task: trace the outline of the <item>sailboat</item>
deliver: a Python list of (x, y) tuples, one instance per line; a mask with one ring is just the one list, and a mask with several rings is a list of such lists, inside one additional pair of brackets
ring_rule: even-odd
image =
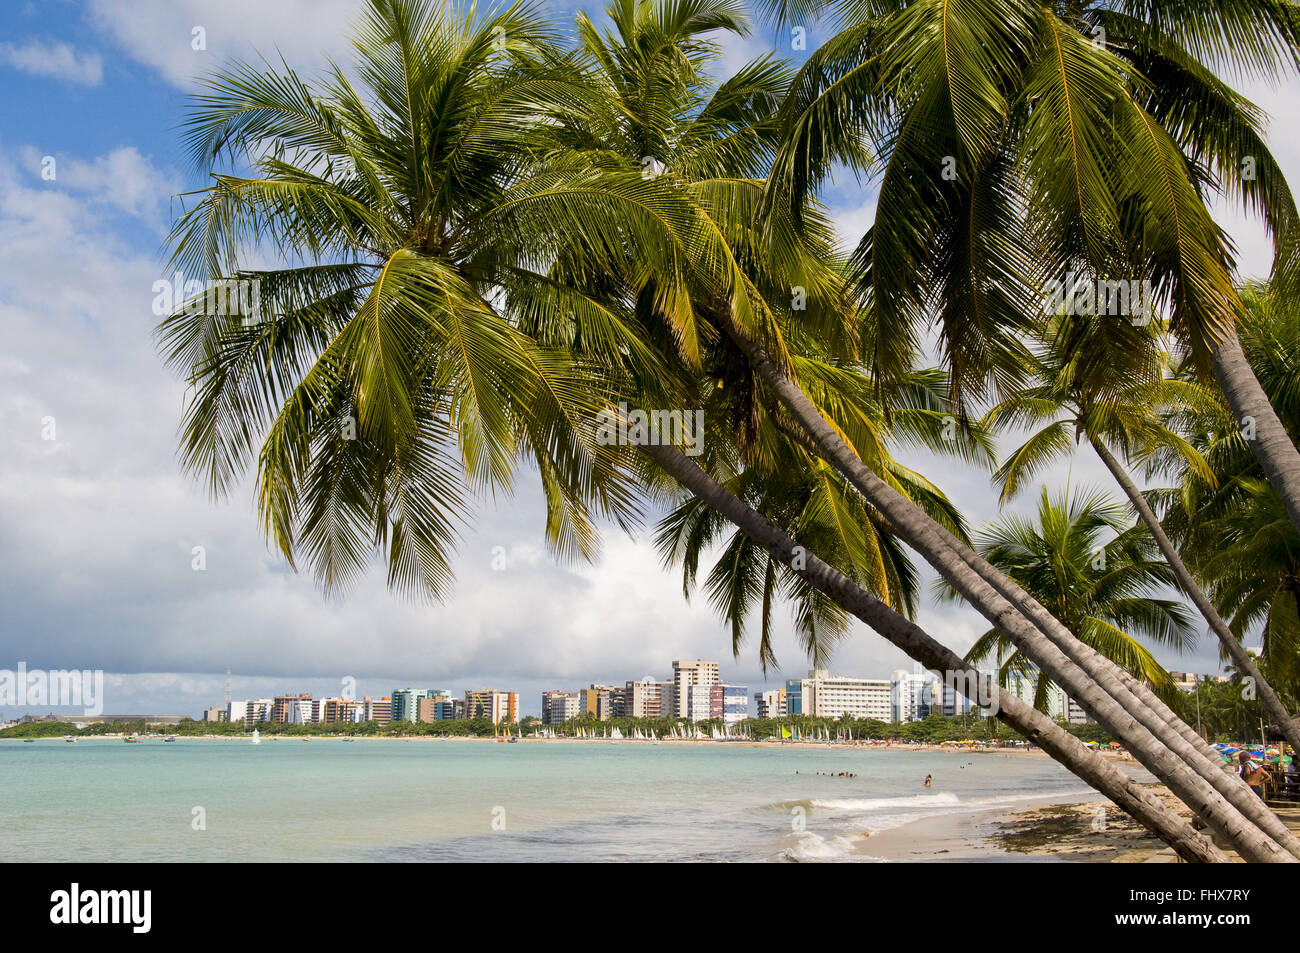
[(255, 728), (253, 731), (251, 741), (250, 743), (255, 745), (260, 744), (260, 735), (259, 730)]

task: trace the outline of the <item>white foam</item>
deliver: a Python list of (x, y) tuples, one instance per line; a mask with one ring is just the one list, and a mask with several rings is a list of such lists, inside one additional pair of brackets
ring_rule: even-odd
[(794, 845), (783, 850), (780, 855), (780, 859), (793, 862), (826, 862), (852, 860), (864, 862), (881, 862), (881, 859), (861, 853), (856, 849), (859, 839), (846, 835), (833, 835), (824, 837), (814, 832), (805, 830), (794, 834), (796, 841)]
[(918, 795), (903, 797), (868, 799), (812, 799), (808, 804), (815, 809), (867, 813), (884, 810), (913, 808), (920, 809), (957, 806), (963, 803), (957, 795), (945, 792), (928, 795)]

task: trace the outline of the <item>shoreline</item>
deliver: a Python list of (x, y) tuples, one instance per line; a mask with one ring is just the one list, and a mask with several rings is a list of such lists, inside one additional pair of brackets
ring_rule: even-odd
[[(517, 744), (599, 745), (651, 745), (740, 747), (770, 750), (816, 750), (840, 753), (883, 751), (974, 756), (1049, 757), (1043, 749), (1014, 747), (1000, 748), (959, 747), (928, 743), (866, 743), (697, 739), (519, 738)], [(454, 742), (508, 743), (505, 737), (454, 735), (412, 735), (408, 736), (319, 734), (281, 734), (269, 733), (258, 736), (261, 743), (307, 741)], [(251, 735), (196, 734), (192, 735), (174, 735), (176, 741), (191, 740), (251, 743)], [(122, 733), (74, 736), (77, 741), (121, 740), (132, 735)], [(33, 739), (13, 737), (0, 739), (12, 742), (39, 741), (66, 742), (65, 735), (51, 735)], [(160, 732), (155, 735), (137, 736), (139, 743), (162, 742), (169, 733)], [(1103, 750), (1098, 753), (1109, 760), (1132, 761), (1121, 752)]]
[[(1178, 862), (1172, 850), (1095, 791), (1071, 795), (1044, 795), (1036, 805), (1003, 805), (921, 818), (864, 838), (860, 852), (885, 862), (980, 862), (1117, 863)], [(1161, 784), (1150, 787), (1161, 797), (1178, 804)]]

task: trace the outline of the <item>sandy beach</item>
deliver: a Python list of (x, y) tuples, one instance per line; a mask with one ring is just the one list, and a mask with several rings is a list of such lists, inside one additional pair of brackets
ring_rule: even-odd
[[(888, 861), (923, 862), (990, 862), (1009, 861), (1110, 863), (1181, 863), (1172, 850), (1112, 803), (1092, 797), (1052, 799), (1029, 810), (976, 812), (921, 819), (864, 839), (862, 850), (873, 857)], [(1190, 820), (1191, 811), (1162, 785), (1152, 784), (1150, 789), (1181, 816)], [(1292, 831), (1300, 833), (1300, 808), (1273, 808)], [(1236, 856), (1227, 843), (1215, 837), (1216, 844), (1236, 860)]]

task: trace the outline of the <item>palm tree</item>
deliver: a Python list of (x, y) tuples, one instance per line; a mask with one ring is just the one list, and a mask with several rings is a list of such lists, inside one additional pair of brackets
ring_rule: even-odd
[[(704, 149), (704, 157), (713, 163), (721, 150), (733, 167), (719, 170), (713, 179), (698, 179), (709, 174), (710, 164), (692, 161), (696, 149), (675, 150), (672, 143), (707, 144), (708, 136), (668, 136), (656, 142), (656, 167), (663, 167), (665, 180), (684, 179), (702, 216), (693, 243), (701, 249), (693, 261), (703, 263), (704, 279), (691, 295), (701, 313), (671, 322), (668, 339), (685, 342), (684, 358), (693, 364), (701, 319), (723, 333), (723, 343), (740, 351), (750, 367), (735, 374), (735, 358), (727, 356), (718, 379), (741, 393), (740, 408), (756, 414), (765, 406), (778, 423), (782, 410), (794, 412), (795, 428), (831, 431), (827, 418), (834, 422), (834, 440), (853, 445), (853, 437), (834, 414), (834, 405), (809, 399), (821, 391), (818, 370), (787, 346), (801, 325), (812, 330), (804, 336), (837, 339), (855, 345), (857, 336), (846, 334), (838, 294), (820, 295), (828, 303), (797, 316), (805, 320), (782, 328), (773, 300), (797, 287), (838, 289), (833, 272), (827, 281), (800, 280), (795, 276), (817, 275), (816, 256), (800, 255), (791, 226), (801, 223), (814, 237), (826, 233), (825, 222), (802, 202), (794, 215), (771, 214), (761, 230), (753, 227), (758, 205), (756, 184), (735, 179), (734, 166), (744, 167), (735, 146), (764, 147), (768, 123), (748, 118), (736, 107), (748, 100), (771, 98), (768, 93), (726, 97), (726, 111), (705, 106), (695, 116), (661, 108), (640, 112), (658, 89), (677, 87), (660, 72), (676, 58), (663, 50), (672, 24), (643, 4), (621, 3), (610, 11), (618, 38), (602, 39), (587, 29), (584, 42), (599, 67), (620, 106), (611, 125), (618, 129), (625, 121), (634, 129), (702, 130), (727, 141), (729, 149)], [(1211, 752), (1191, 749), (1187, 737), (1200, 741), (1188, 728), (1178, 755), (1170, 757), (1153, 748), (1140, 754), (1154, 770), (1177, 773), (1186, 795), (1199, 784), (1188, 764), (1209, 774), (1212, 782), (1253, 815), (1259, 816), (1258, 805), (1220, 778)], [(888, 472), (867, 470), (859, 455), (847, 450), (880, 492), (866, 496), (878, 513), (882, 499), (897, 510), (900, 504), (918, 512), (891, 481)], [(1103, 719), (1120, 736), (1132, 722), (1123, 708), (1091, 691), (1081, 670), (1075, 672), (1077, 690), (1095, 709), (1111, 704)], [(618, 152), (622, 139), (600, 140), (598, 153)], [(1259, 817), (1279, 837), (1290, 837), (1271, 817)], [(576, 129), (603, 125), (585, 116), (572, 124)], [(881, 332), (869, 323), (857, 332), (865, 339)], [(625, 80), (629, 77), (654, 80), (643, 89)], [(743, 433), (753, 434), (743, 413), (736, 415)], [(1141, 751), (1145, 738), (1132, 736), (1129, 746)], [(897, 532), (897, 522), (891, 514), (881, 520)], [(753, 399), (754, 379), (767, 386)], [(798, 373), (805, 389), (793, 385), (793, 374)], [(1135, 699), (1128, 708), (1141, 707)], [(1300, 851), (1290, 838), (1290, 849)]]
[(1300, 63), (1300, 14), (1291, 0), (1163, 2), (1106, 0), (1045, 4), (1022, 0), (986, 0), (957, 4), (936, 0), (844, 0), (823, 5), (774, 1), (777, 12), (825, 10), (843, 30), (810, 58), (785, 109), (788, 135), (773, 178), (797, 200), (839, 160), (858, 163), (869, 141), (880, 173), (876, 218), (854, 253), (860, 279), (872, 291), (878, 321), (893, 331), (875, 357), (884, 373), (905, 366), (928, 314), (935, 313), (955, 384), (979, 391), (987, 378), (1003, 389), (1015, 383), (1017, 361), (1015, 331), (1032, 318), (1046, 279), (1147, 279), (1155, 301), (1169, 309), (1173, 328), (1204, 369), (1212, 365), (1239, 424), (1254, 433), (1251, 448), (1300, 527), (1300, 458), (1243, 355), (1235, 330), (1243, 309), (1231, 282), (1231, 253), (1203, 200), (1212, 188), (1259, 214), (1272, 232), (1282, 271), (1294, 274), (1300, 222), (1294, 199), (1261, 134), (1262, 114), (1216, 75), (1215, 67), (1245, 76), (1269, 76)]
[[(223, 155), (251, 173), (218, 172), (172, 230), (173, 262), (194, 278), (257, 282), (261, 307), (214, 314), (200, 294), (163, 321), (158, 333), (167, 359), (193, 385), (182, 434), (183, 463), (220, 496), (257, 460), (257, 497), (264, 526), (290, 563), (303, 556), (325, 588), (342, 587), (383, 550), (391, 586), (407, 594), (440, 597), (451, 580), (450, 559), (471, 493), (509, 489), (518, 460), (534, 462), (548, 498), (547, 540), (560, 556), (594, 555), (598, 515), (627, 523), (637, 516), (634, 488), (615, 455), (578, 426), (606, 404), (601, 381), (565, 352), (523, 334), (518, 313), (527, 303), (533, 320), (568, 320), (575, 304), (556, 294), (542, 264), (561, 235), (595, 249), (634, 240), (648, 259), (664, 246), (657, 194), (641, 178), (532, 162), (545, 116), (586, 92), (559, 67), (550, 26), (532, 4), (467, 16), (432, 3), (372, 0), (357, 30), (355, 74), (332, 65), (320, 89), (290, 71), (238, 64), (209, 77), (185, 127), (193, 159), (207, 170)], [(597, 309), (582, 313), (589, 333), (637, 359), (645, 348)], [(285, 263), (268, 271), (248, 268), (247, 260), (268, 245)]]
[[(807, 454), (800, 444), (778, 432), (766, 436), (773, 448), (761, 454), (759, 464), (738, 467), (715, 455), (712, 475), (730, 493), (783, 526), (804, 546), (898, 613), (913, 618), (918, 594), (915, 566), (902, 546), (833, 467)], [(721, 545), (722, 549), (704, 584), (712, 604), (732, 629), (733, 650), (738, 657), (751, 610), (758, 609), (760, 628), (759, 656), (764, 666), (777, 663), (770, 643), (775, 605), (783, 599), (791, 602), (796, 632), (815, 667), (824, 667), (837, 640), (847, 633), (847, 612), (739, 530), (723, 539), (728, 520), (693, 495), (677, 504), (657, 525), (656, 543), (666, 565), (681, 565), (687, 598), (696, 587), (701, 557)], [(919, 430), (909, 416), (941, 413), (945, 388), (943, 373), (919, 372), (911, 386), (928, 394), (927, 408), (904, 407), (887, 423), (877, 404), (874, 408), (882, 441), (907, 443)], [(912, 498), (959, 537), (967, 538), (963, 518), (947, 498), (924, 479), (905, 470), (890, 457), (885, 465), (909, 484)], [(934, 434), (925, 444), (938, 453), (946, 449), (944, 441)]]
[[(1199, 552), (1198, 569), (1210, 582), (1211, 593), (1229, 619), (1234, 633), (1240, 638), (1249, 628), (1260, 627), (1263, 639), (1262, 653), (1272, 671), (1294, 690), (1300, 675), (1300, 535), (1289, 521), (1277, 497), (1263, 480), (1243, 478), (1239, 482), (1242, 500), (1226, 514), (1207, 523), (1204, 537), (1216, 539), (1216, 547)], [(1233, 659), (1237, 671), (1260, 682), (1255, 664), (1243, 669)], [(1289, 718), (1281, 724), (1282, 731), (1294, 730), (1294, 722)], [(1269, 717), (1275, 717), (1266, 706)]]
[[(1038, 251), (1063, 270), (1078, 263), (1123, 274), (1160, 268), (1156, 290), (1175, 301), (1175, 326), (1222, 329), (1230, 323), (1223, 304), (1233, 294), (1213, 223), (1185, 174), (1177, 144), (1150, 121), (1114, 57), (1064, 26), (1051, 8), (1007, 3), (962, 5), (963, 16), (983, 19), (945, 31), (948, 3), (855, 5), (854, 9), (880, 15), (846, 30), (813, 57), (797, 79), (786, 113), (788, 136), (773, 173), (772, 205), (795, 207), (835, 160), (861, 157), (864, 134), (872, 134), (884, 170), (877, 222), (855, 255), (864, 287), (872, 293), (876, 369), (885, 377), (906, 367), (919, 333), (919, 320), (933, 301), (957, 384), (990, 378), (1002, 389), (1014, 385), (1021, 358), (1015, 336), (1040, 305)], [(1191, 767), (1218, 792), (1290, 844), (1293, 840), (1240, 786), (1221, 778), (1213, 751), (1148, 689), (1086, 648), (1017, 585), (889, 490), (820, 417), (782, 364), (749, 329), (732, 325), (727, 332), (815, 445), (928, 561), (992, 622), (999, 623), (1043, 664), (1056, 666), (1100, 722), (1125, 738), (1137, 757), (1158, 773)], [(946, 38), (965, 38), (956, 111), (943, 68)], [(1133, 233), (1120, 219), (1145, 214), (1142, 248), (1126, 245)], [(1000, 67), (1008, 96), (984, 75), (972, 75), (974, 62), (990, 73)], [(1057, 149), (1062, 128), (1080, 134), (1076, 150)], [(1100, 158), (1092, 152), (1122, 142), (1137, 145)], [(1067, 116), (1075, 107), (1088, 109), (1071, 127)], [(1194, 339), (1199, 355), (1212, 349)]]
[[(738, 375), (717, 375), (742, 394), (741, 407), (757, 413), (765, 397), (794, 418), (794, 429), (812, 435), (823, 457), (831, 444), (842, 454), (833, 460), (891, 528), (915, 545), (917, 532), (932, 534), (934, 547), (959, 542), (917, 508), (883, 474), (866, 466), (832, 413), (809, 398), (818, 391), (807, 383), (813, 375), (803, 372), (804, 390), (793, 382), (802, 371), (773, 301), (800, 286), (824, 301), (798, 316), (811, 337), (819, 332), (858, 343), (846, 333), (838, 294), (817, 294), (816, 288), (838, 289), (838, 282), (817, 280), (817, 256), (799, 255), (792, 228), (801, 222), (813, 236), (826, 233), (825, 221), (803, 202), (783, 214), (779, 208), (757, 229), (758, 188), (727, 173), (721, 178), (692, 182), (702, 169), (671, 155), (653, 157), (666, 171), (662, 179), (685, 178), (700, 215), (688, 246), (695, 249), (691, 315), (671, 314), (666, 338), (684, 343), (684, 359), (693, 365), (702, 322), (710, 322), (750, 364)], [(1285, 840), (1299, 856), (1300, 845), (1238, 785), (1221, 777), (1213, 751), (1155, 698), (1138, 681), (1121, 682), (1114, 698), (1102, 692), (1093, 680), (1124, 676), (1103, 669), (1104, 658), (1082, 654), (1079, 666), (1058, 671), (1062, 677), (1073, 679), (1073, 691), (1160, 776), (1173, 772), (1187, 797), (1212, 795), (1205, 782)], [(626, 3), (610, 13), (619, 35), (633, 52), (613, 56), (593, 50), (606, 73), (654, 77), (650, 91), (672, 85), (658, 72), (674, 59), (662, 52), (667, 31), (661, 16), (635, 13), (647, 5)], [(734, 143), (764, 145), (766, 122), (719, 121), (720, 112), (704, 106), (699, 112), (705, 129), (716, 129)], [(1017, 635), (1031, 643), (1043, 664), (1060, 666), (1058, 653), (1028, 620), (1017, 627)], [(653, 111), (654, 122), (632, 123), (637, 127), (698, 128), (690, 115), (669, 123), (670, 110)], [(1056, 623), (1055, 648), (1081, 655), (1070, 634)], [(866, 348), (886, 333), (869, 321), (859, 332)], [(642, 92), (619, 101), (633, 110), (650, 97)], [(1138, 713), (1141, 725), (1134, 734), (1130, 712)], [(764, 386), (752, 400), (753, 378)], [(571, 271), (565, 278), (592, 284), (591, 275), (578, 280)], [(735, 358), (728, 358), (722, 370), (734, 369)], [(988, 587), (971, 573), (969, 583)], [(572, 125), (581, 128), (590, 122), (584, 117)], [(595, 153), (606, 154), (619, 148), (617, 144)]]
[(1129, 458), (1156, 453), (1180, 461), (1182, 466), (1213, 486), (1214, 474), (1198, 450), (1165, 422), (1168, 415), (1211, 411), (1217, 408), (1217, 397), (1193, 381), (1165, 376), (1171, 359), (1158, 347), (1159, 327), (1154, 323), (1132, 330), (1123, 348), (1113, 349), (1110, 331), (1091, 319), (1063, 315), (1048, 323), (1031, 358), (1029, 384), (999, 403), (985, 416), (986, 425), (1043, 425), (1010, 454), (994, 478), (1002, 484), (1002, 501), (1010, 500), (1034, 471), (1068, 451), (1076, 441), (1087, 440), (1119, 484), (1173, 571), (1180, 588), (1187, 593), (1220, 642), (1222, 652), (1257, 685), (1264, 708), (1292, 745), (1300, 748), (1300, 729), (1241, 643), (1241, 631), (1230, 627), (1194, 578), (1142, 492), (1112, 449)]
[[(1035, 520), (1009, 515), (977, 535), (976, 548), (986, 559), (1017, 581), (1085, 643), (1152, 686), (1167, 700), (1177, 691), (1169, 674), (1130, 632), (1183, 651), (1195, 641), (1190, 618), (1180, 601), (1156, 598), (1154, 591), (1175, 581), (1172, 570), (1158, 555), (1149, 536), (1139, 527), (1129, 527), (1126, 510), (1098, 493), (1077, 490), (1052, 497), (1044, 486), (1040, 493)], [(1035, 674), (1035, 666), (995, 627), (983, 634), (965, 656), (975, 665), (996, 658), (1004, 688), (1015, 678)], [(1051, 683), (1046, 677), (1038, 678), (1035, 705), (1044, 711)], [(957, 598), (950, 586), (939, 588), (944, 598)]]

